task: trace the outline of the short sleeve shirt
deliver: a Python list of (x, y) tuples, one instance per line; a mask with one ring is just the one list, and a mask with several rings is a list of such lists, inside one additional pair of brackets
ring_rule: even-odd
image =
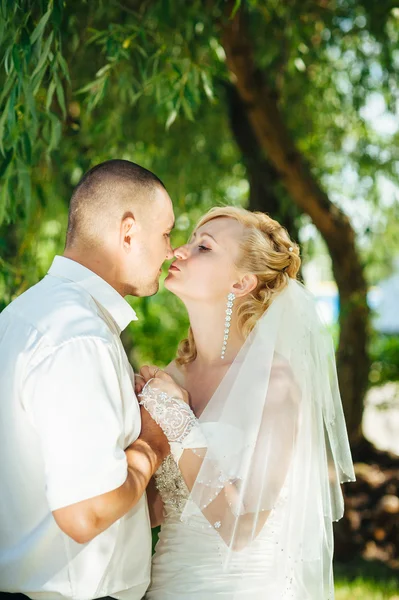
[(2, 459), (0, 463), (0, 591), (23, 592), (30, 597), (51, 600), (57, 598), (86, 599), (110, 595), (127, 600), (140, 600), (149, 582), (151, 543), (150, 528), (145, 495), (130, 512), (89, 543), (80, 546), (58, 528), (52, 515), (53, 510), (111, 491), (124, 483), (127, 473), (125, 450), (139, 435), (141, 426), (139, 406), (134, 393), (134, 375), (120, 340), (120, 333), (137, 315), (123, 297), (104, 280), (78, 263), (64, 257), (56, 257), (46, 277), (11, 303), (0, 316), (0, 439)]

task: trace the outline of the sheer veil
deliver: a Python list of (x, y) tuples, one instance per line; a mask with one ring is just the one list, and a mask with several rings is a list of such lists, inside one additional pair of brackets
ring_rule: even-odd
[[(205, 515), (210, 528), (214, 528), (223, 540), (223, 568), (227, 571), (237, 555), (248, 561), (267, 531), (275, 536), (272, 571), (279, 599), (288, 597), (289, 581), (295, 580), (296, 598), (322, 599), (333, 598), (332, 564), (333, 544), (332, 521), (342, 518), (344, 507), (340, 483), (355, 479), (337, 379), (334, 350), (330, 336), (318, 315), (314, 298), (299, 282), (290, 279), (288, 285), (274, 300), (249, 336), (199, 419), (207, 443), (191, 441), (179, 461), (187, 478), (192, 464), (193, 474), (190, 495), (181, 518), (193, 530), (205, 522), (198, 514)], [(278, 522), (272, 520), (275, 513), (280, 515)], [(237, 581), (237, 590), (246, 583)]]

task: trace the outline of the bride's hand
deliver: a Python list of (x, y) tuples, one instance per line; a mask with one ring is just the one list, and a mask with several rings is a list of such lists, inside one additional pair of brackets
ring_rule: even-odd
[(166, 393), (168, 396), (180, 399), (189, 405), (189, 394), (185, 389), (179, 386), (169, 374), (155, 366), (143, 366), (140, 370), (140, 379), (137, 385), (141, 386), (140, 392), (146, 383), (151, 379), (152, 379), (149, 385), (151, 388), (159, 390)]

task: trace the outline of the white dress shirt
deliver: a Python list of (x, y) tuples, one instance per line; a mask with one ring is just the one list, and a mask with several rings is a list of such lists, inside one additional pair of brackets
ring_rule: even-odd
[(136, 316), (129, 304), (106, 282), (88, 269), (69, 259), (57, 255), (46, 277), (11, 303), (0, 316), (0, 591), (21, 592), (36, 600), (87, 600), (108, 595), (125, 600), (141, 600), (149, 583), (151, 556), (151, 534), (145, 494), (130, 512), (87, 544), (77, 544), (59, 529), (52, 515), (53, 510), (114, 490), (123, 484), (127, 475), (127, 464), (124, 449), (139, 437), (141, 426), (140, 411), (133, 387), (134, 375), (120, 340), (120, 333)]

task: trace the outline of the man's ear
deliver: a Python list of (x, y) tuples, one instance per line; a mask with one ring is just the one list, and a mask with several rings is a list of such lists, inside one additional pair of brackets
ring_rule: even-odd
[(128, 213), (123, 216), (121, 223), (120, 234), (121, 238), (121, 242), (125, 251), (130, 252), (132, 244), (132, 239), (137, 230), (137, 223), (132, 213)]
[(232, 287), (232, 291), (237, 298), (243, 297), (250, 293), (257, 287), (258, 283), (258, 279), (256, 275), (252, 274), (246, 274), (240, 278), (240, 280), (235, 283)]

